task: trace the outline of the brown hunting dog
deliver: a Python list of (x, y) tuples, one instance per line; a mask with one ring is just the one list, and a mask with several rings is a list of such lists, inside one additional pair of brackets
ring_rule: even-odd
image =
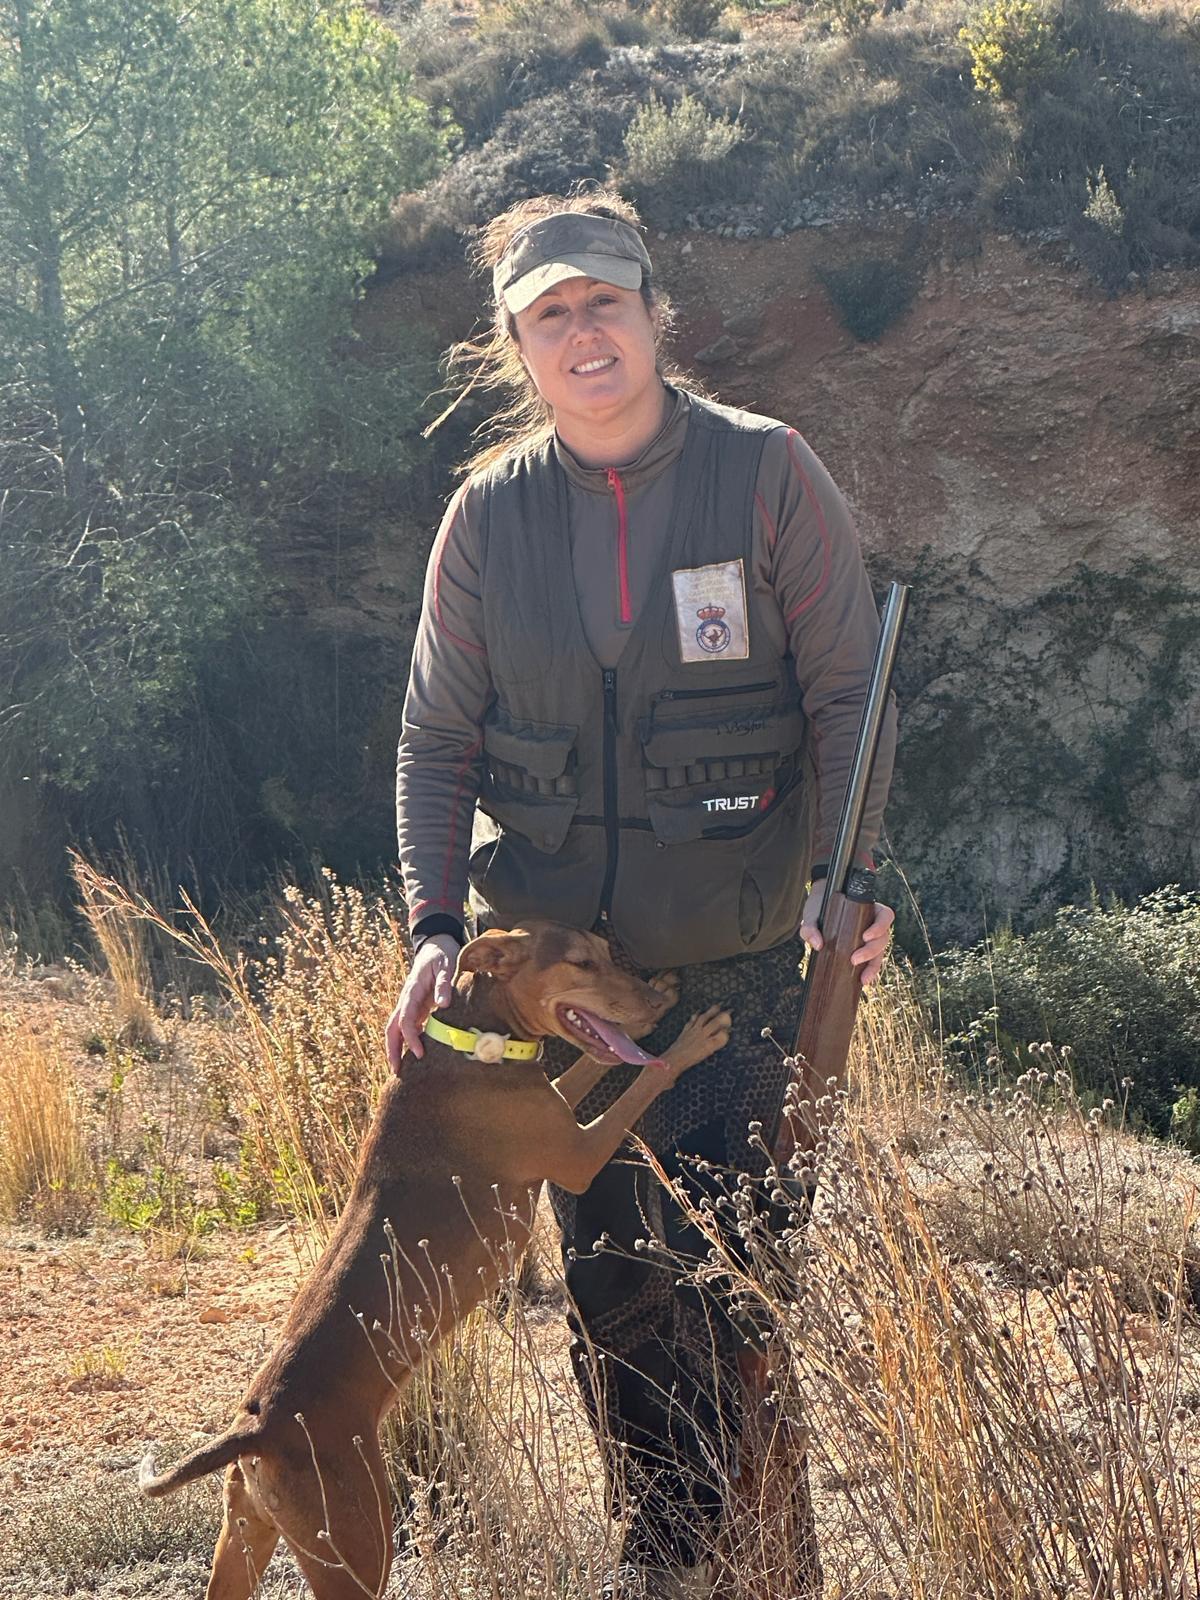
[[(584, 1191), (652, 1101), (685, 1070), (727, 1043), (730, 1017), (716, 1006), (692, 1018), (663, 1058), (649, 1058), (631, 1040), (650, 1030), (678, 997), (669, 976), (650, 984), (615, 968), (602, 939), (557, 924), (541, 923), (509, 933), (490, 932), (468, 943), (459, 957), (452, 1003), (440, 1020), (487, 1036), (475, 1045), (481, 1056), (495, 1055), (504, 1036), (527, 1042), (557, 1034), (587, 1052), (552, 1084), (538, 1060), (481, 1060), (427, 1036), (423, 1059), (408, 1053), (383, 1092), (344, 1212), (322, 1259), (297, 1296), (276, 1348), (252, 1381), (229, 1431), (156, 1478), (148, 1456), (139, 1482), (147, 1495), (160, 1495), (225, 1466), (225, 1515), (207, 1591), (208, 1600), (248, 1600), (281, 1537), (287, 1541), (318, 1600), (354, 1600), (383, 1595), (393, 1555), (388, 1487), (377, 1431), (405, 1383), (430, 1348), (494, 1287), (528, 1241), (542, 1180)], [(581, 1099), (618, 1060), (642, 1066), (636, 1079), (604, 1114), (581, 1128), (572, 1112)]]

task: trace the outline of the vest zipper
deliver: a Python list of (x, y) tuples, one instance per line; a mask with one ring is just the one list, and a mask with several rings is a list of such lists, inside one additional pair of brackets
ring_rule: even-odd
[(615, 497), (618, 521), (617, 559), (620, 602), (620, 621), (624, 624), (632, 623), (632, 614), (628, 567), (628, 535), (627, 512), (623, 483), (616, 469), (611, 467), (607, 469), (607, 479)]
[(682, 689), (667, 689), (660, 692), (658, 698), (662, 700), (676, 700), (696, 698), (705, 698), (766, 691), (778, 688), (776, 680), (766, 682), (719, 687)]
[(616, 669), (603, 669), (604, 712), (603, 729), (603, 800), (606, 843), (606, 864), (600, 900), (600, 921), (606, 924), (609, 919), (617, 862), (619, 839), (618, 790), (616, 759), (617, 720), (616, 713)]

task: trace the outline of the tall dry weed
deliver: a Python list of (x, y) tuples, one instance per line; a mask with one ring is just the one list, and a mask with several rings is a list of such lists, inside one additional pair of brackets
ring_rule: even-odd
[[(1060, 1062), (1051, 1061), (1007, 1090), (977, 1097), (948, 1088), (922, 1140), (880, 1141), (851, 1109), (819, 1154), (819, 1192), (810, 1224), (773, 1237), (757, 1218), (750, 1186), (730, 1184), (737, 1251), (717, 1235), (712, 1212), (696, 1216), (711, 1238), (712, 1258), (690, 1268), (699, 1278), (721, 1276), (771, 1324), (781, 1418), (808, 1441), (825, 1573), (838, 1593), (881, 1591), (939, 1600), (1151, 1600), (1186, 1600), (1200, 1583), (1200, 1505), (1191, 1487), (1200, 1464), (1200, 1344), (1193, 1294), (1200, 1252), (1196, 1165), (1130, 1138), (1098, 1112), (1085, 1113)], [(739, 1597), (762, 1593), (748, 1578), (762, 1552), (744, 1533), (727, 1564), (725, 1593)], [(784, 1571), (788, 1552), (770, 1557)]]
[(75, 850), (71, 852), (72, 872), (79, 889), (83, 911), (114, 986), (113, 1006), (122, 1043), (141, 1047), (154, 1047), (160, 1044), (147, 948), (145, 920), (130, 902), (129, 893)]
[(96, 1205), (95, 1173), (89, 1153), (83, 1115), (69, 1065), (53, 1030), (36, 1031), (31, 1023), (0, 1016), (0, 1216), (11, 1219), (26, 1218), (52, 1231), (80, 1231), (89, 1223)]
[(312, 1242), (321, 1244), (353, 1181), (359, 1146), (388, 1070), (383, 1049), (384, 1027), (403, 982), (407, 961), (396, 901), (384, 893), (371, 897), (355, 886), (342, 885), (326, 870), (316, 895), (286, 886), (277, 908), (278, 933), (261, 937), (254, 955), (228, 947), (186, 896), (182, 916), (166, 915), (139, 892), (108, 883), (107, 890), (125, 917), (142, 920), (176, 942), (220, 989), (226, 1026), (208, 1030), (198, 1063), (213, 1097), (241, 1122), (247, 1182), (264, 1186), (280, 1210), (303, 1224)]

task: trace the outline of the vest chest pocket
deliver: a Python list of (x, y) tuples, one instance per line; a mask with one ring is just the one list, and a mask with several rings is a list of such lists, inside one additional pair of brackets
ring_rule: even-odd
[(547, 854), (560, 850), (579, 804), (574, 754), (579, 727), (514, 719), (500, 707), (494, 707), (483, 728), (485, 762), (479, 805), (502, 827), (514, 830)]
[(756, 705), (734, 709), (710, 709), (666, 720), (656, 711), (641, 727), (647, 814), (656, 836), (665, 844), (682, 843), (702, 837), (752, 831), (778, 798), (791, 787), (801, 767), (797, 757), (805, 741), (806, 722), (798, 705)]

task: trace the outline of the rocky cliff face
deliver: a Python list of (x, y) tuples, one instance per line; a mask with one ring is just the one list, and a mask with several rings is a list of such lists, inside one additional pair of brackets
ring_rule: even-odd
[[(1200, 280), (1175, 274), (1108, 301), (1057, 245), (991, 237), (952, 225), (919, 234), (813, 229), (779, 241), (732, 241), (696, 233), (656, 241), (658, 273), (678, 306), (676, 353), (720, 398), (787, 419), (812, 442), (852, 501), (875, 579), (907, 578), (917, 586), (899, 687), (903, 724), (900, 773), (889, 814), (890, 847), (915, 888), (936, 939), (973, 937), (1005, 915), (1022, 922), (1092, 886), (1129, 894), (1158, 883), (1196, 879), (1200, 760)], [(385, 633), (392, 648), (410, 630), (432, 527), (397, 519), (362, 554), (349, 621), (342, 602), (325, 615), (329, 626)], [(373, 292), (362, 314), (365, 337), (386, 343), (416, 320), (446, 343), (468, 331), (481, 306), (475, 287), (456, 271), (402, 278)], [(876, 343), (860, 343), (847, 332), (819, 274), (869, 257), (909, 272), (916, 298)]]

